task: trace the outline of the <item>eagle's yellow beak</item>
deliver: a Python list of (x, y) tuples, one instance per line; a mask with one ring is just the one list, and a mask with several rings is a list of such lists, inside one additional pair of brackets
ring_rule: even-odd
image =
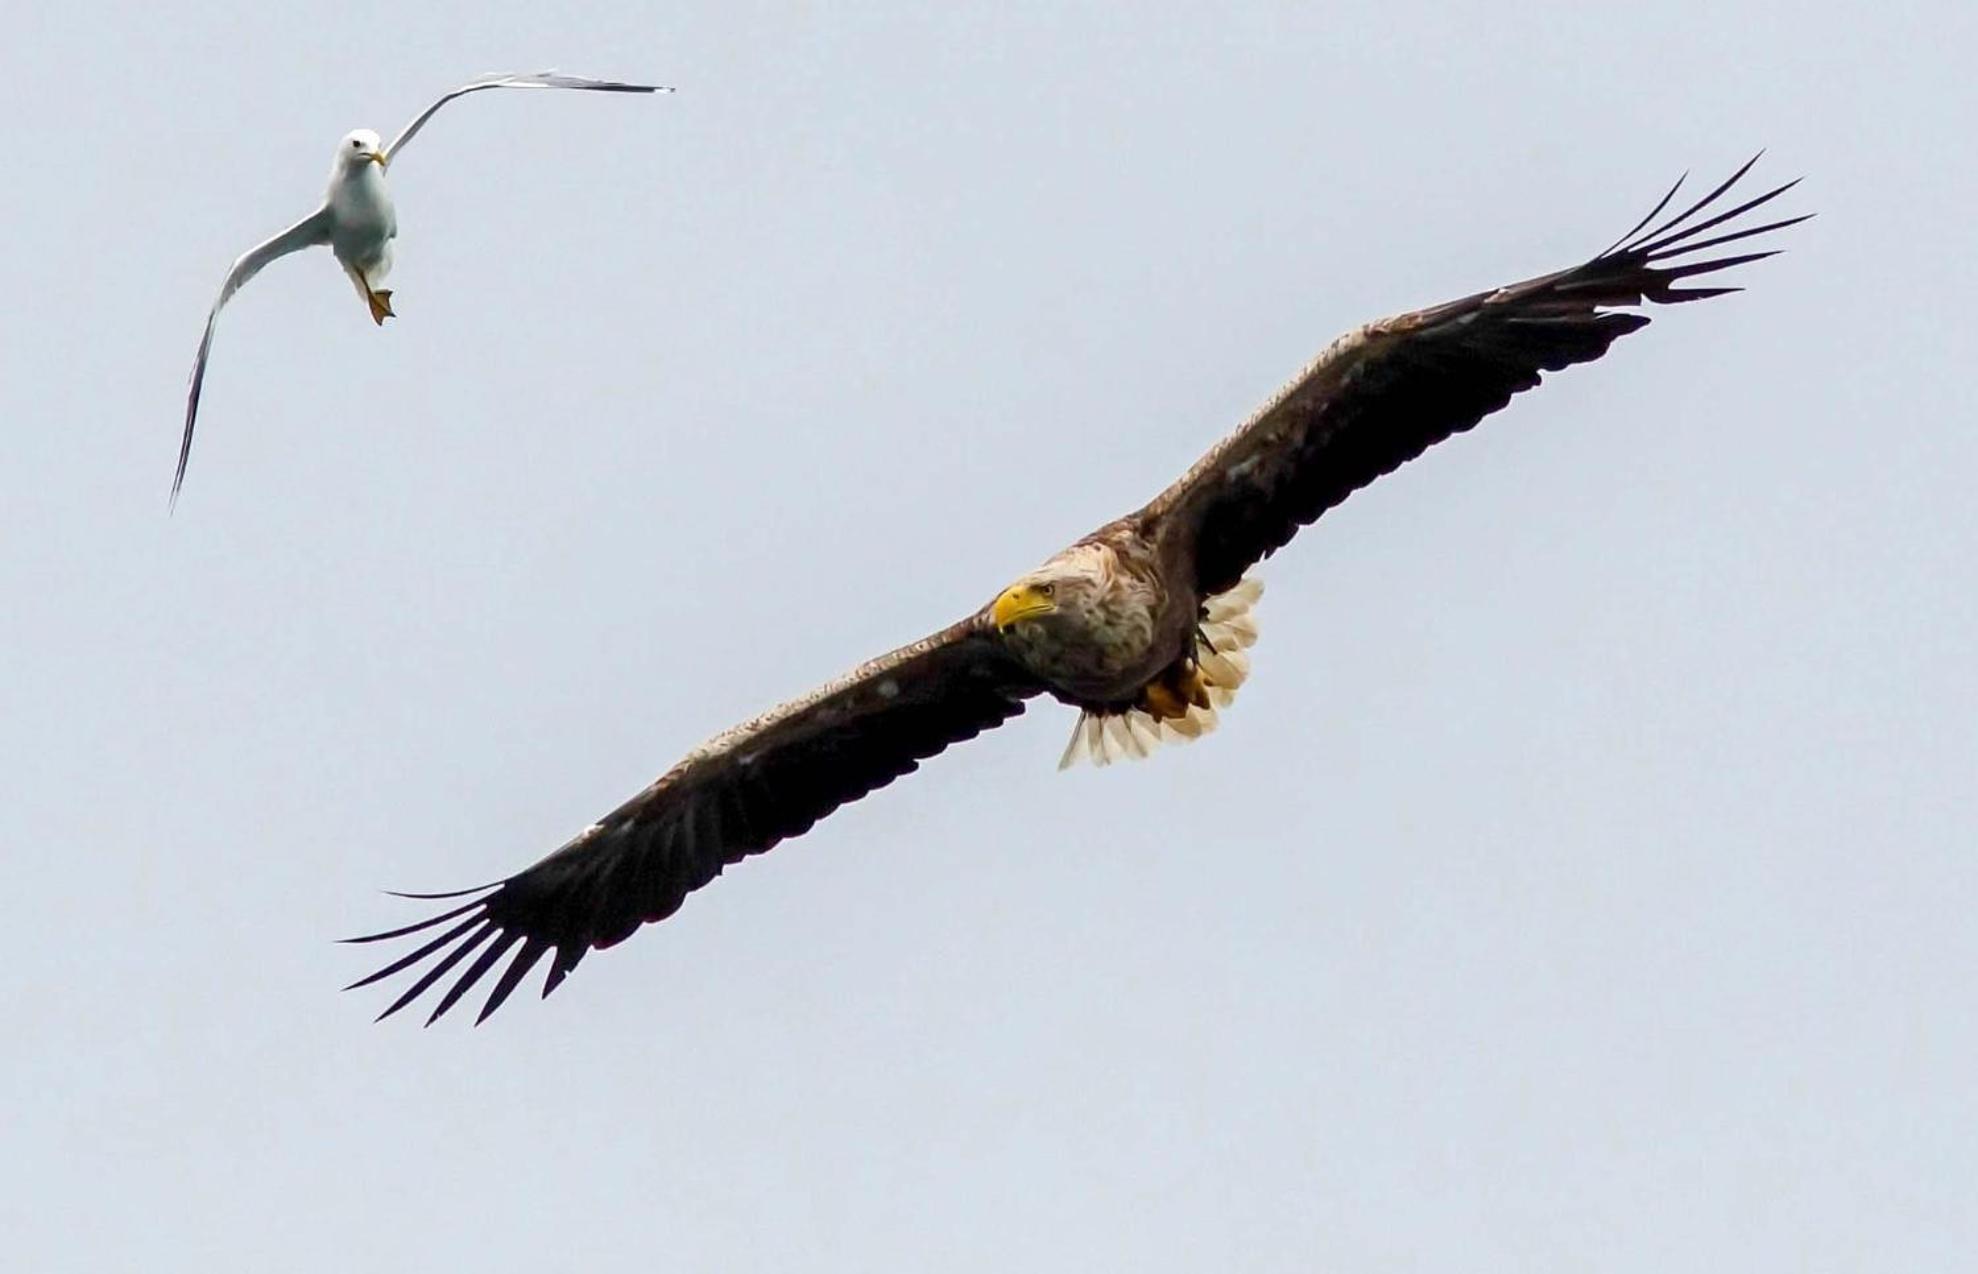
[(994, 602), (991, 612), (992, 621), (999, 630), (1006, 630), (1016, 623), (1054, 611), (1056, 606), (1050, 587), (1027, 583), (1019, 583), (1005, 590)]

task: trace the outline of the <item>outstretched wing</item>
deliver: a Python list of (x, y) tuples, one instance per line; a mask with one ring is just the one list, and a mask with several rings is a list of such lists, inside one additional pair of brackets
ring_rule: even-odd
[(204, 377), (219, 313), (231, 297), (268, 263), (285, 255), (329, 242), (331, 215), (327, 206), (243, 254), (233, 263), (207, 319), (190, 377), (182, 440), (171, 492), (171, 502), (174, 506), (186, 473)]
[(1803, 216), (1703, 235), (1775, 199), (1798, 182), (1790, 182), (1719, 212), (1724, 197), (1757, 161), (1755, 156), (1717, 188), (1681, 212), (1648, 229), (1673, 199), (1682, 181), (1612, 248), (1580, 266), (1364, 326), (1335, 342), (1261, 410), (1135, 516), (1173, 560), (1192, 561), (1199, 594), (1209, 595), (1235, 586), (1245, 570), (1358, 489), (1508, 404), (1513, 395), (1541, 384), (1541, 373), (1600, 358), (1613, 341), (1649, 323), (1638, 307), (1700, 299), (1740, 290), (1728, 287), (1676, 287), (1677, 282), (1774, 255), (1767, 251), (1703, 257), (1699, 253), (1805, 221)]
[(477, 1020), (490, 1015), (544, 956), (554, 952), (541, 994), (547, 996), (590, 950), (619, 943), (642, 925), (670, 917), (690, 892), (710, 882), (727, 866), (800, 834), (835, 809), (918, 768), (918, 762), (1012, 718), (1042, 686), (1009, 657), (979, 615), (878, 659), (805, 697), (735, 727), (696, 749), (652, 785), (541, 861), (496, 885), (426, 898), (477, 897), (420, 923), (348, 941), (369, 943), (446, 927), (415, 950), (351, 985), (360, 987), (427, 963), (418, 977), (379, 1017), (389, 1016), (419, 997), (472, 954), (476, 958), (448, 987), (427, 1021), (434, 1021), (512, 951)]
[(456, 98), (482, 90), (504, 88), (539, 89), (565, 89), (589, 91), (636, 93), (674, 92), (670, 87), (635, 84), (562, 75), (551, 71), (486, 76), (458, 87), (444, 94), (413, 119), (392, 141), (384, 152), (388, 163), (396, 160), (400, 151), (436, 112)]

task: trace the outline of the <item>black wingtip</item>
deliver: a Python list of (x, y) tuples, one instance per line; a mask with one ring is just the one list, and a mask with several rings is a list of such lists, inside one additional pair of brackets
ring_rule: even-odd
[(429, 941), (419, 948), (345, 987), (346, 991), (369, 985), (391, 976), (411, 966), (459, 938), (475, 925), (483, 923), (483, 917), (473, 914), (452, 929)]
[(1619, 249), (1659, 215), (1681, 189), (1691, 175), (1686, 169), (1650, 210), (1636, 223), (1599, 254), (1596, 259), (1610, 255)]
[(1741, 290), (1735, 287), (1673, 287), (1674, 282), (1760, 261), (1783, 250), (1775, 248), (1704, 258), (1709, 249), (1750, 242), (1810, 219), (1812, 212), (1749, 225), (1740, 224), (1737, 219), (1785, 195), (1805, 180), (1799, 176), (1752, 196), (1732, 195), (1738, 202), (1727, 206), (1726, 195), (1746, 177), (1766, 152), (1761, 148), (1709, 191), (1671, 215), (1664, 212), (1681, 181), (1616, 245), (1558, 284), (1559, 292), (1577, 297), (1599, 297), (1597, 304), (1609, 307), (1678, 303), (1710, 298)]
[(461, 906), (411, 924), (385, 931), (337, 940), (345, 944), (367, 944), (402, 937), (434, 927), (446, 921), (473, 911), (483, 905), (478, 899)]
[(1682, 245), (1678, 251), (1686, 254), (1693, 253), (1786, 228), (1811, 219), (1818, 214), (1809, 212), (1805, 214), (1760, 225), (1744, 228), (1695, 242)]
[(499, 886), (504, 881), (496, 881), (473, 887), (445, 892), (414, 892), (391, 890), (380, 891), (388, 896), (421, 901), (445, 900), (470, 896), (491, 890)]
[(462, 940), (437, 963), (426, 971), (393, 1002), (377, 1020), (381, 1021), (402, 1009), (417, 999), (465, 958), (500, 931), (494, 923), (488, 922)]
[(1642, 228), (1653, 222), (1667, 202), (1666, 197), (1664, 202), (1618, 243), (1610, 252), (1634, 253), (1644, 250), (1644, 245), (1662, 238), (1678, 228), (1699, 210), (1711, 204), (1745, 175), (1757, 161), (1758, 154), (1747, 160), (1726, 179), (1687, 207), (1650, 228)]
[(1694, 261), (1679, 265), (1665, 268), (1660, 271), (1661, 276), (1668, 279), (1680, 279), (1723, 270), (1780, 255), (1784, 249), (1769, 249), (1700, 261)]
[(1738, 177), (1734, 175), (1704, 199), (1653, 231), (1630, 242), (1624, 251), (1650, 259), (1682, 251), (1694, 251), (1694, 245), (1689, 243), (1705, 231), (1770, 202), (1794, 188), (1802, 179), (1796, 178), (1694, 224), (1686, 224), (1691, 216), (1711, 205), (1716, 199), (1730, 189)]
[[(388, 931), (338, 940), (344, 943), (369, 943), (419, 934), (417, 946), (342, 988), (346, 991), (359, 990), (404, 974), (413, 978), (373, 1020), (381, 1023), (446, 983), (424, 1022), (429, 1026), (445, 1016), (511, 954), (474, 1019), (476, 1026), (496, 1011), (546, 955), (555, 954), (544, 995), (576, 965), (589, 948), (585, 942), (566, 945), (510, 927), (490, 915), (487, 896), (476, 896), (453, 908)], [(486, 889), (415, 897), (459, 898), (464, 893), (486, 894)]]
[(650, 85), (566, 75), (552, 69), (529, 73), (517, 79), (543, 87), (574, 90), (649, 94), (675, 92), (674, 86)]
[(540, 938), (529, 939), (498, 980), (476, 1017), (474, 1025), (478, 1026), (502, 1005), (542, 956), (552, 949), (552, 944)]
[(509, 932), (503, 934), (483, 951), (473, 964), (452, 983), (427, 1019), (428, 1027), (445, 1014), (474, 986), (503, 955), (522, 939), (521, 933)]
[(1679, 304), (1742, 292), (1747, 290), (1740, 286), (1723, 286), (1704, 288), (1682, 288), (1666, 289), (1655, 298), (1660, 304)]

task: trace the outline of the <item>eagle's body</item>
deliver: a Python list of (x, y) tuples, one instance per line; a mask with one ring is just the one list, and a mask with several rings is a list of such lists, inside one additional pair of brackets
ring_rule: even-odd
[(1200, 597), (1176, 539), (1162, 540), (1138, 514), (1103, 526), (1005, 589), (975, 620), (1056, 699), (1082, 710), (1060, 767), (1086, 757), (1101, 765), (1121, 756), (1142, 756), (1161, 741), (1196, 738), (1214, 727), (1217, 708), (1228, 701), (1248, 673), (1243, 651), (1256, 637), (1248, 612), (1261, 588), (1254, 581), (1206, 598)]
[(800, 834), (834, 809), (917, 768), (920, 761), (1021, 713), (1030, 699), (1047, 694), (1081, 710), (1064, 762), (1144, 756), (1156, 742), (1199, 738), (1245, 678), (1259, 584), (1245, 572), (1354, 491), (1498, 410), (1550, 372), (1601, 357), (1613, 342), (1649, 323), (1640, 307), (1700, 299), (1736, 289), (1675, 286), (1681, 280), (1750, 262), (1770, 252), (1694, 259), (1696, 252), (1781, 228), (1802, 218), (1705, 234), (1776, 197), (1791, 183), (1719, 213), (1714, 203), (1751, 167), (1749, 163), (1707, 196), (1649, 231), (1674, 190), (1615, 247), (1579, 266), (1363, 326), (1334, 342), (1267, 404), (1148, 505), (1093, 532), (1004, 589), (981, 611), (708, 741), (632, 799), (546, 858), (434, 918), (358, 941), (386, 940), (446, 925), (437, 935), (355, 986), (432, 962), (385, 1012), (396, 1012), (473, 956), (438, 1001), (435, 1019), (506, 958), (480, 1014), (493, 1012), (542, 958), (551, 956), (545, 995), (587, 954), (668, 916), (727, 865)]
[(1115, 523), (1055, 556), (1001, 594), (986, 616), (1012, 654), (1062, 701), (1101, 712), (1132, 705), (1146, 684), (1185, 654), (1193, 638), (1196, 617), (1193, 590), (1163, 570), (1156, 550), (1127, 523)]

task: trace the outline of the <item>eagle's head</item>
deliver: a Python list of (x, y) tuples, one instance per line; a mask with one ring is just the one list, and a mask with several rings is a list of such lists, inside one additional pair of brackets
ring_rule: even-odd
[(998, 633), (1009, 635), (1032, 631), (1058, 632), (1089, 627), (1114, 576), (1114, 554), (1102, 545), (1081, 542), (1008, 585), (990, 606), (990, 618)]

